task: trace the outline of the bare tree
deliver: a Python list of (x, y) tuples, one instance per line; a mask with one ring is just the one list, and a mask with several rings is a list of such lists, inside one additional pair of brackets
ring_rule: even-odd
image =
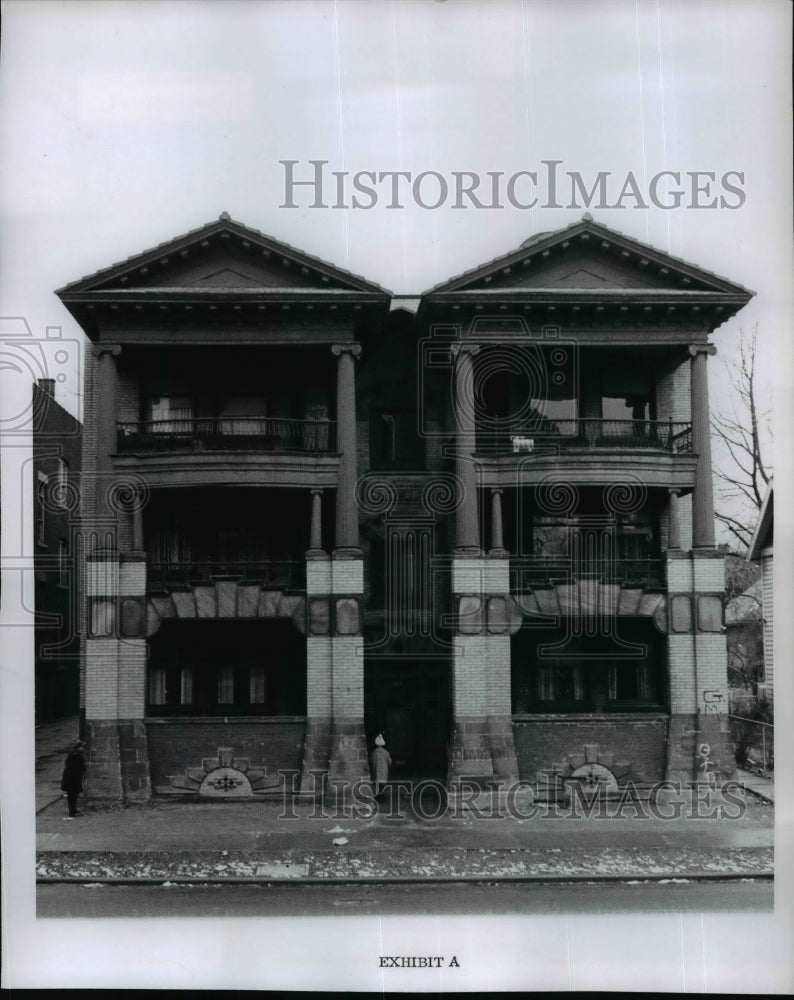
[(712, 431), (725, 457), (725, 463), (715, 463), (715, 475), (720, 508), (715, 516), (732, 538), (739, 543), (742, 551), (747, 550), (772, 472), (763, 452), (770, 446), (772, 436), (770, 410), (761, 399), (757, 383), (757, 323), (750, 335), (740, 330), (739, 353), (736, 359), (725, 362), (732, 389), (731, 395), (712, 417)]

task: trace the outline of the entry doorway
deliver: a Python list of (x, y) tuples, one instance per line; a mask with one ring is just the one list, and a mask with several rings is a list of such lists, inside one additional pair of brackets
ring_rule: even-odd
[(372, 748), (376, 736), (382, 732), (392, 761), (390, 776), (395, 779), (425, 780), (431, 778), (445, 782), (447, 771), (447, 746), (449, 737), (451, 709), (450, 690), (450, 667), (448, 662), (436, 660), (406, 660), (376, 660), (365, 665), (365, 726), (368, 748)]

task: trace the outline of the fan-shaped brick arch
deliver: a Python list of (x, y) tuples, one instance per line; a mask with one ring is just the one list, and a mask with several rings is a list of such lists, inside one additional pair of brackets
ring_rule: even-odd
[(647, 592), (639, 588), (621, 587), (617, 585), (584, 580), (571, 584), (559, 584), (553, 587), (526, 591), (513, 597), (515, 612), (510, 633), (515, 633), (523, 620), (543, 616), (577, 616), (600, 615), (606, 617), (632, 616), (653, 619), (660, 631), (667, 632), (667, 597), (661, 593)]
[(306, 634), (306, 597), (300, 594), (293, 594), (228, 580), (217, 581), (211, 584), (193, 586), (189, 588), (173, 589), (167, 593), (149, 596), (146, 606), (146, 638), (153, 636), (164, 619), (250, 619), (254, 618), (279, 619), (291, 619), (301, 634)]

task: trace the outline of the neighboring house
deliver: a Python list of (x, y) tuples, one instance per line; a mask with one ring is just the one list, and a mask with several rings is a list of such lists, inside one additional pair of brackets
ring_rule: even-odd
[(760, 561), (761, 565), (764, 668), (764, 680), (763, 691), (759, 690), (759, 694), (763, 694), (770, 703), (774, 702), (774, 657), (773, 628), (774, 612), (773, 589), (773, 532), (774, 510), (774, 488), (771, 480), (760, 511), (757, 525), (747, 553), (747, 560)]
[(265, 795), (286, 769), (302, 789), (312, 789), (318, 770), (337, 780), (368, 777), (368, 747), (382, 730), (398, 777), (558, 782), (573, 776), (608, 785), (726, 776), (734, 769), (721, 718), (727, 710), (723, 559), (714, 542), (707, 371), (709, 335), (751, 299), (750, 291), (585, 218), (416, 296), (399, 296), (233, 221), (224, 213), (219, 220), (67, 286), (57, 293), (87, 334), (83, 514), (86, 532), (83, 661), (86, 732), (91, 745), (91, 795), (133, 798), (155, 794)]
[(76, 578), (76, 548), (78, 541), (79, 481), (82, 457), (81, 452), (82, 429), (80, 423), (54, 400), (54, 379), (41, 379), (33, 388), (34, 495), (35, 652), (35, 707), (37, 724), (79, 712), (79, 685), (78, 590)]
[(732, 700), (741, 707), (754, 703), (764, 690), (763, 678), (764, 668), (762, 597), (762, 582), (760, 577), (740, 593), (726, 601), (725, 612), (725, 621), (727, 640), (728, 674)]

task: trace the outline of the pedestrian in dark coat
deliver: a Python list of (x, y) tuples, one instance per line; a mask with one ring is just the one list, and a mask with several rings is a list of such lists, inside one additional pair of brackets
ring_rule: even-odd
[(390, 756), (385, 747), (385, 741), (381, 733), (375, 738), (375, 747), (370, 758), (372, 771), (375, 784), (375, 794), (378, 795), (388, 780), (389, 768), (392, 762)]
[(82, 790), (83, 776), (87, 769), (84, 756), (85, 743), (78, 739), (69, 750), (65, 763), (61, 784), (61, 790), (66, 792), (67, 797), (69, 818), (73, 818), (77, 813), (77, 798)]

